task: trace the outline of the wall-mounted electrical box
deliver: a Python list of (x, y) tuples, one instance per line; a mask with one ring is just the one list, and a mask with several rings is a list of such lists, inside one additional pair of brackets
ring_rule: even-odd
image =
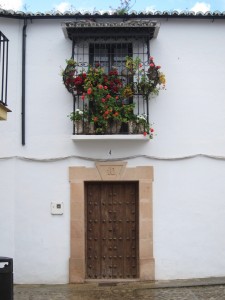
[(56, 215), (62, 215), (64, 212), (64, 206), (63, 202), (51, 202), (51, 214)]

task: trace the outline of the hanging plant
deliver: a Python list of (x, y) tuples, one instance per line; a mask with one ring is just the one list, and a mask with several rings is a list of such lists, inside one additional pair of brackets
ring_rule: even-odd
[(80, 94), (84, 92), (84, 83), (87, 76), (85, 72), (82, 72), (78, 73), (76, 68), (77, 64), (73, 59), (68, 59), (70, 60), (66, 60), (67, 65), (65, 69), (65, 70), (62, 71), (62, 74), (63, 82), (66, 88), (69, 92), (73, 94), (75, 93)]

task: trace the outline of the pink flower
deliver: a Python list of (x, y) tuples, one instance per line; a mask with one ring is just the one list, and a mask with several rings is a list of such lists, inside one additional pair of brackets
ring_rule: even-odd
[(150, 67), (154, 67), (154, 63), (150, 63)]
[(151, 127), (150, 132), (154, 132), (154, 129), (152, 128)]
[(85, 93), (83, 93), (81, 97), (82, 100), (86, 99), (85, 98)]
[(88, 88), (87, 93), (89, 96), (92, 92), (92, 89), (90, 88)]
[(143, 135), (146, 136), (147, 134), (147, 132), (144, 132)]
[(107, 90), (109, 88), (106, 86), (104, 86), (104, 89)]
[(103, 89), (103, 86), (99, 84), (98, 87), (99, 89)]
[(150, 57), (150, 61), (153, 61), (154, 59), (151, 55)]
[(101, 100), (103, 104), (106, 100), (104, 99), (106, 98), (103, 98)]

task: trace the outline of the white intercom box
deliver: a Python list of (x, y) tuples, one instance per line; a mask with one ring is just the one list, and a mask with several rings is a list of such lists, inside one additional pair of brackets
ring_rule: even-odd
[(62, 215), (64, 211), (64, 206), (63, 202), (51, 202), (51, 214), (56, 215)]

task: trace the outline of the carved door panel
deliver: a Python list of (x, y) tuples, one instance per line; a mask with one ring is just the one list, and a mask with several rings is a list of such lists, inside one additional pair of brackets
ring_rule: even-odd
[(90, 279), (103, 279), (134, 278), (138, 277), (138, 269), (137, 265), (138, 257), (138, 186), (136, 182), (109, 182), (99, 183), (91, 182), (86, 184), (86, 277)]

